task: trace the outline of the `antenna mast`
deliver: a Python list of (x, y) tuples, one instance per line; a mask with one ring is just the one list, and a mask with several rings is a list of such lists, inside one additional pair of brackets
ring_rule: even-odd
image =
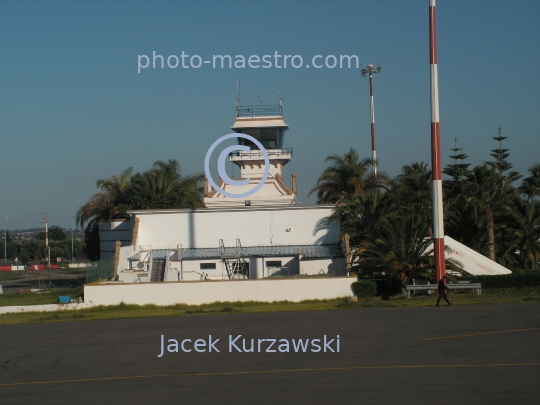
[(432, 196), (433, 216), (433, 231), (434, 247), (435, 269), (435, 278), (437, 283), (445, 274), (444, 226), (443, 215), (442, 186), (442, 173), (440, 143), (439, 106), (438, 77), (437, 52), (436, 29), (436, 0), (430, 0), (429, 9), (430, 68), (431, 100), (431, 138), (433, 198)]
[(240, 94), (240, 81), (237, 81), (237, 86), (236, 101), (237, 113), (237, 117), (241, 116), (240, 115), (240, 107), (241, 103)]

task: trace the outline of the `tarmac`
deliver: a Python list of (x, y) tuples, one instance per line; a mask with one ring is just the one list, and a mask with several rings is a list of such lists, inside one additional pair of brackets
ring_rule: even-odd
[[(5, 404), (213, 404), (424, 404), (540, 404), (540, 303), (532, 303), (474, 306), (362, 309), (334, 311), (252, 314), (231, 314), (103, 321), (88, 321), (0, 326), (0, 403)], [(274, 339), (287, 341), (340, 338), (339, 353), (335, 341), (326, 352), (309, 345), (307, 351), (266, 352), (268, 341), (260, 343), (262, 351), (247, 352), (229, 349), (229, 335), (249, 344), (251, 340)], [(220, 339), (212, 352), (198, 340), (207, 341)], [(162, 334), (167, 346), (160, 358)], [(174, 340), (181, 347), (175, 352)]]

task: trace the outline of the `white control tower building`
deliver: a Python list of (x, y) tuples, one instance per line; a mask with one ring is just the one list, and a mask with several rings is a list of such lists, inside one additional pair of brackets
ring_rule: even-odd
[[(296, 176), (293, 172), (291, 187), (286, 186), (282, 174), (282, 168), (291, 161), (293, 152), (291, 148), (284, 148), (285, 131), (289, 129), (282, 115), (281, 96), (279, 105), (261, 105), (245, 106), (237, 105), (237, 117), (231, 129), (236, 133), (249, 135), (259, 141), (266, 150), (269, 160), (268, 177), (261, 188), (247, 198), (234, 198), (226, 196), (216, 189), (205, 179), (205, 196), (204, 201), (207, 207), (246, 206), (264, 205), (268, 206), (281, 205), (296, 205)], [(232, 180), (238, 180), (250, 179), (249, 184), (240, 186), (228, 184), (220, 178), (217, 186), (228, 193), (237, 195), (242, 194), (254, 189), (262, 180), (265, 169), (265, 160), (263, 154), (255, 144), (246, 138), (237, 137), (238, 144), (250, 147), (249, 151), (238, 150), (230, 153), (229, 160), (240, 168), (240, 177)]]

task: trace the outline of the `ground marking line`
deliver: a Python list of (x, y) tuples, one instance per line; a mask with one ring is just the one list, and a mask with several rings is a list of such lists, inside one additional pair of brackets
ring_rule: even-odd
[(519, 329), (507, 330), (499, 331), (485, 332), (470, 334), (457, 335), (447, 336), (428, 338), (422, 339), (424, 341), (439, 340), (456, 338), (467, 337), (478, 336), (494, 334), (508, 333), (515, 332), (523, 332), (527, 331), (540, 330), (540, 326), (535, 328)]
[(147, 375), (106, 377), (90, 378), (63, 380), (37, 381), (10, 383), (0, 383), (0, 386), (19, 386), (28, 385), (51, 384), (87, 382), (114, 380), (143, 379), (148, 378), (183, 377), (200, 376), (198, 377), (213, 376), (223, 376), (253, 374), (295, 373), (302, 372), (331, 371), (363, 370), (392, 369), (418, 369), (441, 368), (464, 368), (487, 367), (512, 367), (535, 366), (540, 366), (540, 363), (496, 363), (494, 364), (445, 364), (423, 365), (397, 365), (375, 366), (362, 366), (340, 367), (318, 368), (291, 369), (271, 370), (258, 370), (231, 372), (188, 373)]

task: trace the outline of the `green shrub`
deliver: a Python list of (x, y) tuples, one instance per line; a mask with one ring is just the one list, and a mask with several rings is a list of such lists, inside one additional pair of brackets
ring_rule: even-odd
[(360, 279), (357, 281), (352, 283), (351, 288), (355, 296), (359, 298), (374, 297), (377, 292), (377, 285), (375, 282), (367, 280)]
[(523, 271), (504, 275), (493, 275), (471, 276), (458, 278), (461, 280), (469, 280), (473, 283), (481, 283), (483, 288), (510, 288), (529, 287), (540, 286), (540, 271)]
[(393, 295), (401, 292), (401, 281), (395, 279), (393, 280), (387, 278), (373, 277), (365, 278), (363, 279), (368, 280), (373, 282), (377, 284), (377, 289), (376, 296), (383, 295)]

